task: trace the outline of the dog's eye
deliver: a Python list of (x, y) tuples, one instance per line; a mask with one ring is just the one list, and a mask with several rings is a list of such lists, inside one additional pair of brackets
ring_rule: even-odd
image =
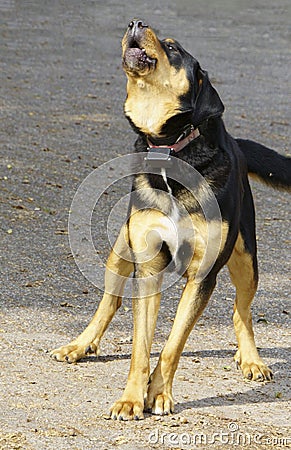
[(177, 50), (176, 46), (171, 44), (167, 44), (167, 46), (168, 50), (172, 51), (177, 52)]
[(175, 45), (171, 42), (169, 42), (165, 41), (166, 46), (168, 50), (172, 51), (176, 51), (177, 49)]

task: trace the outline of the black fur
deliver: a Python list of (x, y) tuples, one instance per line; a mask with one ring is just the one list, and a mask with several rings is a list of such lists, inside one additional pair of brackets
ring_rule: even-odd
[(287, 190), (291, 190), (291, 158), (284, 156), (261, 144), (253, 141), (241, 139), (236, 139), (237, 142), (247, 161), (248, 169), (248, 173), (257, 175), (261, 181), (275, 188)]
[[(181, 159), (189, 164), (199, 172), (209, 184), (217, 199), (223, 221), (227, 223), (229, 228), (228, 237), (224, 249), (213, 268), (212, 273), (214, 278), (219, 270), (229, 260), (239, 232), (243, 238), (245, 249), (253, 258), (254, 276), (257, 280), (256, 244), (255, 229), (255, 215), (252, 196), (248, 178), (248, 172), (256, 175), (265, 182), (276, 188), (289, 189), (291, 184), (291, 160), (262, 145), (252, 141), (233, 138), (226, 130), (222, 117), (224, 106), (217, 92), (211, 84), (207, 72), (202, 70), (197, 60), (187, 52), (183, 48), (178, 42), (159, 41), (165, 52), (171, 65), (177, 70), (185, 69), (189, 83), (189, 91), (180, 97), (180, 112), (164, 122), (161, 131), (161, 137), (146, 135), (136, 126), (127, 114), (127, 118), (139, 136), (135, 144), (136, 153), (148, 151), (148, 138), (157, 145), (172, 145), (185, 127), (190, 124), (199, 129), (201, 135), (194, 140), (178, 153), (172, 153), (171, 157)], [(193, 201), (189, 202), (189, 192), (182, 186), (171, 178), (171, 169), (167, 169), (167, 183), (170, 187), (173, 196), (191, 213), (201, 213), (201, 208), (193, 196)], [(136, 176), (133, 182), (133, 190), (137, 193), (136, 198), (139, 204), (135, 206), (149, 209), (158, 207), (155, 201), (144, 197), (142, 192), (138, 192), (140, 188), (140, 176)], [(155, 175), (145, 174), (149, 186), (156, 190), (167, 191), (167, 187), (159, 169)]]

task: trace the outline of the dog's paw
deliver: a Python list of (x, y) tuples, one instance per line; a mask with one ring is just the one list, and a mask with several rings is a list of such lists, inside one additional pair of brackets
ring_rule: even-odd
[(165, 383), (165, 376), (163, 376), (161, 371), (158, 365), (154, 371), (151, 375), (149, 380), (146, 401), (146, 411), (150, 412), (155, 415), (168, 415), (174, 412), (174, 401), (172, 395), (172, 377)]
[(143, 410), (144, 405), (142, 402), (135, 400), (120, 399), (120, 400), (114, 403), (110, 410), (110, 417), (114, 420), (139, 420), (144, 419)]
[(258, 362), (245, 362), (240, 365), (241, 368), (243, 373), (244, 377), (249, 380), (260, 381), (271, 381), (273, 378), (273, 374), (270, 368), (267, 366), (261, 361), (256, 361)]
[(152, 414), (157, 415), (168, 415), (174, 412), (174, 402), (172, 397), (170, 394), (162, 393), (148, 398), (147, 402), (146, 403), (146, 410), (151, 412)]
[(69, 363), (74, 363), (81, 359), (86, 357), (90, 354), (95, 354), (97, 357), (99, 354), (99, 348), (93, 343), (88, 344), (84, 345), (74, 341), (67, 345), (61, 347), (50, 352), (50, 356), (54, 359), (58, 361), (65, 361)]
[(273, 378), (273, 374), (270, 368), (266, 365), (264, 363), (260, 358), (254, 361), (248, 360), (244, 360), (241, 356), (239, 350), (234, 357), (237, 364), (241, 369), (245, 378), (248, 380), (261, 381), (259, 382), (266, 381), (271, 381)]

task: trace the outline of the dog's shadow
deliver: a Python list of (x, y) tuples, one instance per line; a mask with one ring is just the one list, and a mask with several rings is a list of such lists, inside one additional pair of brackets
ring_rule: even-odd
[[(252, 403), (276, 402), (283, 401), (276, 397), (273, 391), (266, 397), (269, 391), (268, 388), (268, 383), (263, 383), (247, 381), (252, 388), (244, 392), (239, 391), (228, 393), (224, 395), (215, 395), (177, 403), (175, 409), (175, 413), (180, 413), (187, 409), (196, 409), (208, 407), (236, 405), (244, 405)], [(276, 377), (279, 373), (280, 382), (282, 382), (282, 376), (284, 371), (284, 367), (290, 357), (290, 348), (284, 348), (259, 348), (260, 355), (264, 358), (275, 358), (279, 361), (271, 365), (271, 368), (275, 376), (274, 382), (276, 382)], [(207, 351), (189, 352), (185, 353), (181, 356), (197, 357), (198, 358), (217, 357), (224, 358), (233, 357), (234, 352), (229, 350), (205, 350)]]
[[(236, 350), (212, 349), (213, 350), (190, 351), (184, 352), (180, 355), (183, 357), (195, 359), (216, 358), (233, 358)], [(261, 356), (264, 358), (276, 358), (287, 361), (290, 356), (291, 347), (269, 348), (263, 348), (257, 347)], [(121, 360), (131, 360), (131, 353), (115, 353), (117, 354), (95, 356), (91, 355), (86, 358), (82, 358), (79, 362), (103, 362), (105, 363), (110, 361)], [(157, 358), (160, 356), (160, 352), (151, 352), (150, 357), (153, 358)]]
[[(208, 407), (236, 405), (242, 405), (250, 403), (261, 403), (266, 401), (266, 392), (261, 392), (261, 388), (267, 384), (249, 381), (251, 388), (245, 392), (234, 392), (223, 395), (216, 395), (177, 403), (175, 406), (175, 413), (180, 413), (187, 409), (196, 409)], [(279, 361), (271, 365), (272, 370), (275, 375), (275, 383), (276, 381), (276, 374), (280, 373), (280, 378), (282, 381), (282, 375), (286, 364), (290, 355), (290, 348), (279, 347), (281, 348), (259, 348), (260, 355), (264, 358), (275, 358)], [(185, 358), (197, 359), (216, 358), (233, 358), (235, 350), (214, 350), (191, 351), (183, 352), (181, 356)], [(120, 360), (128, 360), (132, 357), (130, 353), (106, 355), (96, 357), (92, 356), (81, 361), (101, 362), (105, 363), (109, 361)], [(272, 395), (268, 395), (267, 402), (274, 402), (281, 401), (274, 394), (272, 389)], [(151, 352), (151, 358), (158, 358), (160, 354), (159, 352)], [(195, 362), (192, 366), (195, 367)]]
[[(182, 353), (181, 357), (187, 357), (196, 359), (200, 358), (219, 357), (219, 358), (232, 357), (234, 354), (234, 352), (227, 350), (203, 350), (205, 351), (185, 352)], [(121, 360), (131, 360), (131, 353), (121, 353), (119, 354), (105, 355), (95, 356), (91, 355), (85, 358), (83, 358), (77, 363), (97, 362), (101, 362), (105, 363), (110, 361)], [(151, 352), (150, 358), (157, 358), (160, 356), (160, 352)]]

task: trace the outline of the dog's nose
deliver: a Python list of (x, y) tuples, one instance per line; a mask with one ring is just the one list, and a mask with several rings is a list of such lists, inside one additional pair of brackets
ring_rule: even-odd
[(147, 28), (148, 26), (143, 20), (139, 19), (134, 19), (129, 23), (128, 27), (130, 31), (131, 30), (133, 34), (137, 31), (143, 29), (143, 28)]

